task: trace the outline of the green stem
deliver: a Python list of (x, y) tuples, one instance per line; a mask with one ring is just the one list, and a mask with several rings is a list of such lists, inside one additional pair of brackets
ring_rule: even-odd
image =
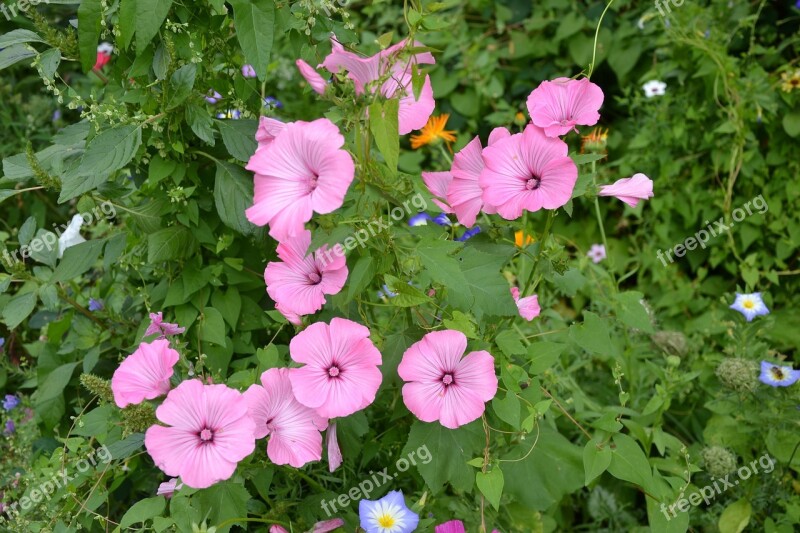
[[(602, 242), (606, 252), (609, 266), (609, 273), (614, 283), (613, 284), (615, 291), (617, 288), (617, 283), (613, 268), (613, 262), (609, 253), (609, 249), (603, 222), (599, 205), (599, 197), (595, 194), (594, 201), (595, 211), (598, 224), (601, 235)], [(595, 189), (597, 189), (596, 174), (596, 162), (592, 161), (592, 178)]]
[(446, 151), (443, 143), (438, 143), (438, 147), (445, 158), (445, 159), (452, 167), (452, 162), (453, 162), (451, 157)]
[(600, 28), (602, 24), (603, 19), (606, 13), (613, 3), (614, 0), (610, 0), (606, 7), (602, 13), (597, 25), (594, 40), (592, 56), (592, 59), (587, 76), (588, 79), (590, 79), (594, 69), (595, 65), (596, 56), (597, 44)]

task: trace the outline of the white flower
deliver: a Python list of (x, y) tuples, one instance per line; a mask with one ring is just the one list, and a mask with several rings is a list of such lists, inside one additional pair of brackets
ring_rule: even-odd
[(102, 53), (107, 55), (111, 55), (113, 53), (114, 47), (111, 43), (106, 42), (102, 42), (97, 46), (97, 51), (98, 53)]
[(658, 80), (652, 80), (645, 83), (642, 87), (644, 91), (647, 98), (651, 98), (655, 96), (660, 96), (665, 94), (665, 90), (667, 86), (667, 83)]
[(80, 234), (80, 229), (83, 224), (83, 216), (77, 213), (72, 219), (70, 223), (59, 238), (59, 244), (58, 259), (62, 258), (66, 249), (86, 241)]

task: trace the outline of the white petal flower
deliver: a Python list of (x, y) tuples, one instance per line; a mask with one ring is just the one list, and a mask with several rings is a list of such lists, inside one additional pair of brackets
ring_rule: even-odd
[(655, 96), (659, 96), (664, 95), (667, 85), (666, 83), (658, 80), (652, 80), (645, 83), (642, 87), (644, 91), (647, 98), (651, 98)]
[(86, 241), (80, 234), (80, 229), (83, 224), (83, 216), (77, 213), (72, 219), (70, 223), (59, 238), (59, 244), (58, 259), (62, 258), (66, 249)]

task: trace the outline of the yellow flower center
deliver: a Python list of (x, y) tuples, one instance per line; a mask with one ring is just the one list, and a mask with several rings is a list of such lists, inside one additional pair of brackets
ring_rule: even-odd
[(384, 514), (378, 518), (378, 523), (381, 527), (386, 528), (390, 528), (394, 526), (396, 522), (395, 518), (388, 514)]
[(751, 300), (745, 300), (742, 305), (743, 305), (744, 308), (749, 309), (753, 309), (755, 306), (754, 302)]

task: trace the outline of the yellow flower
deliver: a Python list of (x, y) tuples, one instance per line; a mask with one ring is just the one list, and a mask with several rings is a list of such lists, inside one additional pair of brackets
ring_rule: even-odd
[(795, 70), (791, 75), (787, 72), (782, 73), (781, 77), (783, 81), (781, 88), (785, 92), (789, 92), (795, 89), (800, 89), (800, 70)]
[(529, 235), (524, 235), (523, 230), (518, 230), (520, 231), (515, 232), (515, 242), (516, 246), (521, 247), (526, 246), (535, 242), (534, 238)]
[(448, 143), (455, 142), (455, 131), (445, 130), (446, 124), (450, 114), (443, 114), (436, 117), (430, 117), (426, 125), (420, 130), (420, 134), (411, 136), (410, 139), (412, 149), (417, 149), (422, 146), (427, 144), (431, 144), (441, 139)]
[(601, 128), (596, 128), (591, 131), (589, 135), (582, 136), (581, 153), (591, 152), (600, 153), (605, 153), (606, 143), (607, 145), (608, 129), (604, 130)]

